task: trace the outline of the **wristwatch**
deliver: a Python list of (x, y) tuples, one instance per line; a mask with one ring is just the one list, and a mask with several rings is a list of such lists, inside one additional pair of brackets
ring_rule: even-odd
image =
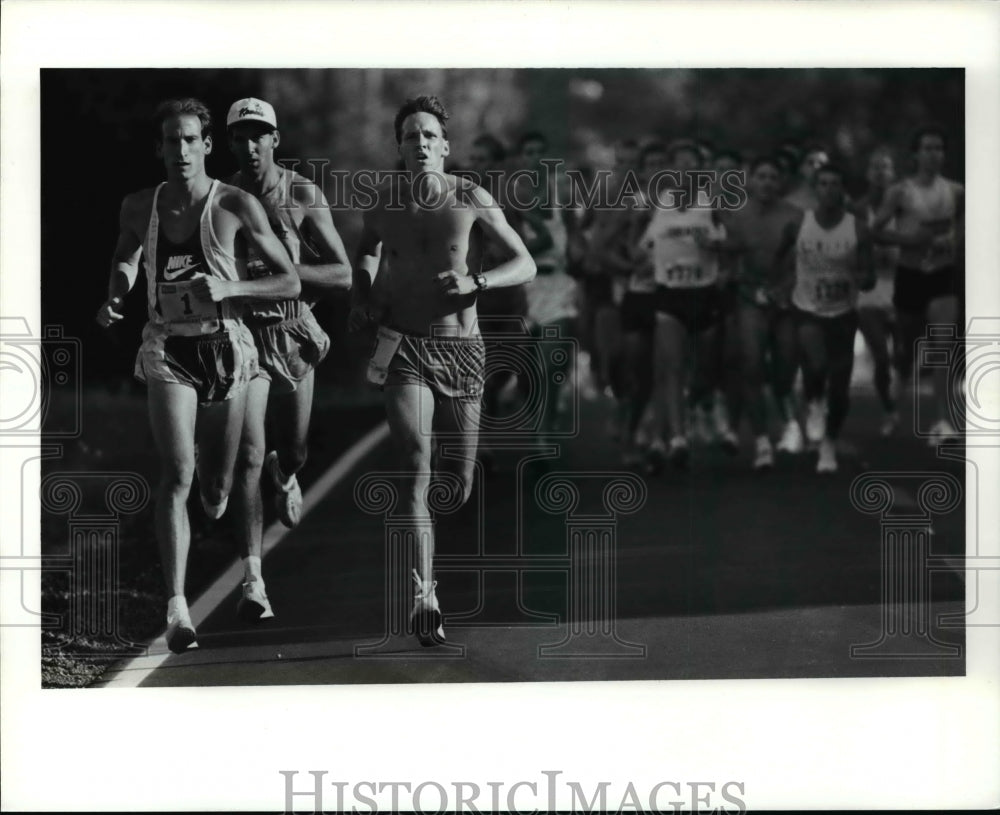
[(480, 272), (476, 272), (471, 276), (479, 292), (481, 292), (486, 290), (488, 286), (487, 280), (484, 273)]

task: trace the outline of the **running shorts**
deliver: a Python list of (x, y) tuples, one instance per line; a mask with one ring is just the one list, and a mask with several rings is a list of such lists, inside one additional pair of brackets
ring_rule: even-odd
[(658, 286), (655, 295), (655, 312), (668, 314), (682, 323), (689, 333), (699, 333), (715, 325), (721, 319), (722, 307), (721, 293), (715, 285), (687, 289)]
[(655, 329), (655, 307), (656, 295), (652, 292), (625, 291), (620, 308), (621, 326), (623, 333), (638, 333), (651, 336)]
[(951, 295), (960, 296), (962, 291), (961, 283), (956, 267), (947, 267), (931, 272), (925, 272), (915, 269), (899, 266), (896, 271), (893, 304), (901, 313), (925, 315), (928, 304), (935, 299)]
[(135, 377), (142, 382), (156, 381), (187, 386), (195, 389), (199, 403), (204, 405), (226, 401), (240, 393), (258, 372), (258, 355), (250, 332), (242, 322), (214, 334), (195, 336), (168, 336), (160, 326), (148, 322), (143, 332), (143, 340), (137, 356), (134, 372)]
[(481, 401), (485, 377), (485, 344), (481, 337), (428, 337), (403, 334), (401, 341), (389, 365), (384, 387), (412, 384), (426, 386), (432, 391), (436, 399), (441, 398), (458, 399), (464, 401)]
[(330, 347), (330, 338), (320, 326), (309, 308), (303, 308), (298, 317), (278, 322), (268, 323), (248, 323), (259, 354), (259, 376), (271, 383), (272, 390), (276, 393), (290, 393), (295, 391), (299, 384), (326, 356)]

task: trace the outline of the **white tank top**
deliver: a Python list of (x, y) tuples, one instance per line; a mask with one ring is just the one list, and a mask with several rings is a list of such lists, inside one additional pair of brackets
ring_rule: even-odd
[[(900, 233), (908, 235), (915, 234), (921, 224), (935, 235), (951, 235), (954, 239), (956, 222), (956, 199), (953, 183), (939, 176), (927, 187), (919, 185), (911, 178), (902, 182), (902, 198), (897, 215), (897, 228)], [(900, 264), (906, 267), (931, 272), (953, 265), (955, 261), (954, 241), (947, 245), (938, 247), (901, 247)]]
[(683, 211), (674, 209), (657, 209), (641, 239), (641, 243), (652, 255), (655, 282), (659, 286), (680, 289), (690, 289), (707, 287), (715, 284), (719, 276), (719, 264), (716, 252), (698, 245), (695, 238), (697, 232), (706, 237), (725, 237), (725, 227), (713, 224), (712, 210), (704, 208), (689, 208)]
[(855, 309), (857, 298), (857, 234), (854, 215), (846, 212), (838, 225), (828, 230), (818, 225), (813, 211), (806, 211), (795, 245), (795, 267), (796, 279), (792, 297), (793, 304), (800, 309), (824, 317), (835, 317)]
[(195, 297), (192, 289), (195, 279), (209, 275), (231, 281), (242, 279), (234, 255), (226, 251), (215, 234), (211, 214), (213, 201), (219, 184), (219, 180), (213, 180), (204, 202), (198, 228), (180, 244), (171, 244), (160, 230), (158, 200), (163, 183), (156, 188), (143, 248), (147, 285), (148, 316), (150, 324), (161, 327), (169, 335), (196, 336), (233, 328), (240, 323), (240, 309), (231, 298), (218, 303), (202, 301)]

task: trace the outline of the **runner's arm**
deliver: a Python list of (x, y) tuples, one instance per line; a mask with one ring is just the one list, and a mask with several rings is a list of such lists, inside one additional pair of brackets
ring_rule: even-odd
[(929, 230), (921, 226), (915, 234), (903, 234), (899, 230), (888, 228), (888, 224), (897, 213), (900, 207), (902, 188), (897, 184), (889, 188), (872, 224), (872, 234), (874, 241), (902, 247), (921, 247), (929, 245), (933, 237)]
[(120, 308), (128, 292), (132, 289), (138, 274), (138, 265), (142, 252), (142, 239), (133, 226), (136, 206), (136, 196), (129, 195), (122, 201), (119, 218), (119, 232), (112, 260), (108, 286), (108, 295), (98, 312), (96, 319), (103, 326), (107, 327), (121, 320), (123, 316)]
[(353, 266), (353, 284), (351, 290), (351, 309), (348, 321), (349, 330), (355, 331), (377, 319), (377, 315), (372, 312), (375, 307), (373, 288), (378, 277), (382, 255), (382, 241), (374, 225), (369, 213), (365, 212), (363, 219), (363, 227)]
[(536, 265), (527, 246), (518, 234), (509, 224), (503, 212), (484, 189), (477, 187), (472, 191), (476, 209), (476, 223), (480, 224), (486, 234), (510, 259), (483, 273), (489, 288), (502, 288), (530, 282), (536, 276)]
[[(239, 220), (242, 232), (248, 243), (254, 247), (271, 274), (252, 280), (225, 281), (214, 278), (200, 278), (206, 282), (212, 299), (217, 300), (234, 297), (249, 297), (265, 300), (284, 300), (297, 298), (301, 291), (301, 283), (286, 249), (272, 230), (263, 206), (258, 200), (248, 193), (234, 189), (233, 193), (220, 202), (224, 208), (233, 213)], [(215, 289), (221, 289), (223, 295), (217, 296)]]
[(320, 257), (320, 262), (315, 264), (296, 264), (295, 268), (303, 285), (322, 290), (349, 290), (352, 283), (352, 270), (345, 247), (333, 221), (327, 200), (317, 184), (292, 185), (293, 196), (304, 211), (303, 226)]

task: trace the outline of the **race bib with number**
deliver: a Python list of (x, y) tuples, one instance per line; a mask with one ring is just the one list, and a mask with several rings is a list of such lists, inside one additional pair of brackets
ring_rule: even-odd
[(700, 265), (682, 264), (677, 264), (668, 268), (666, 272), (667, 282), (667, 286), (671, 288), (695, 288), (704, 285), (705, 274), (703, 269)]
[(852, 305), (853, 286), (850, 281), (842, 278), (820, 278), (815, 283), (814, 297), (816, 305), (823, 309), (833, 308)]
[(200, 300), (193, 291), (194, 280), (173, 283), (158, 283), (157, 288), (157, 298), (161, 314), (165, 322), (181, 329), (181, 333), (191, 333), (195, 334), (212, 333), (219, 330), (220, 324), (218, 304), (212, 301)]

